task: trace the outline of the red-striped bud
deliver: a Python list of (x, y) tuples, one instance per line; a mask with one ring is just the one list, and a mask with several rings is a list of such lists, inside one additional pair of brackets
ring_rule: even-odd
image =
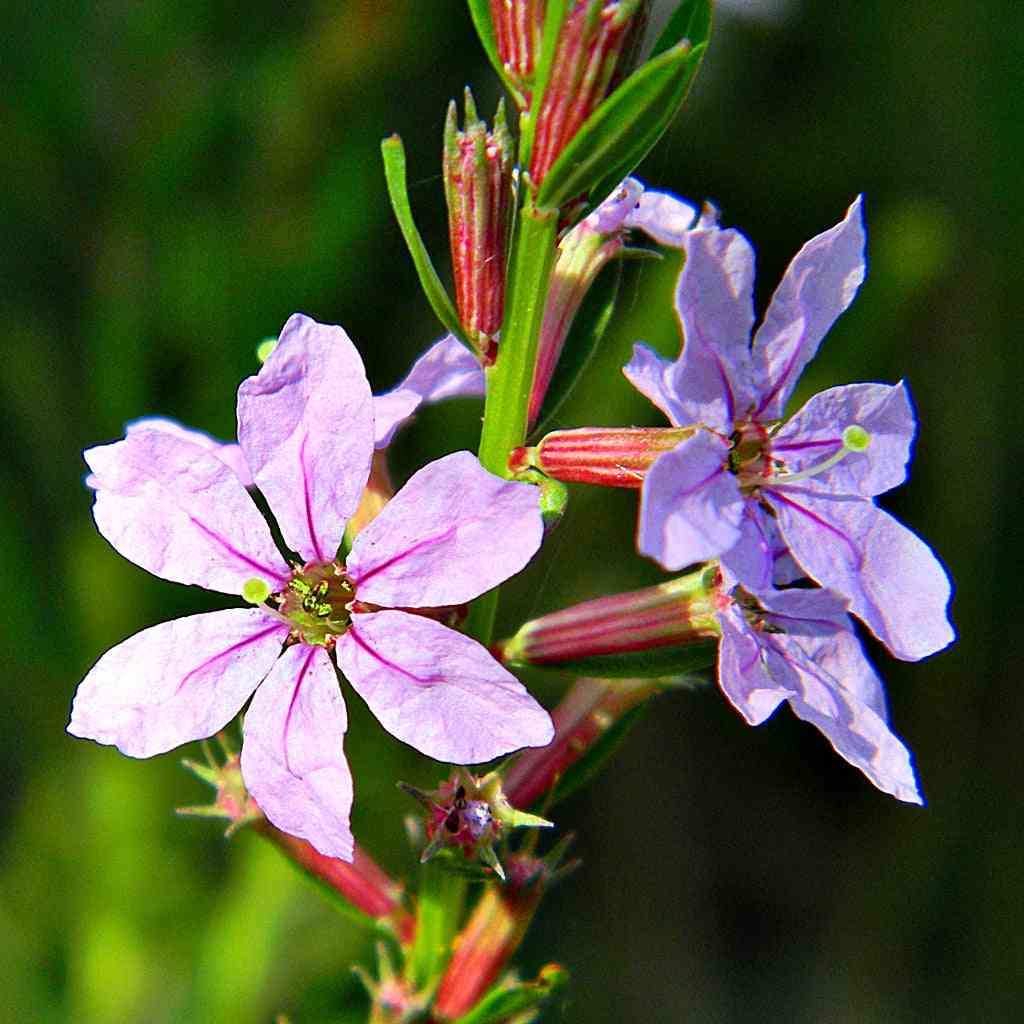
[(565, 20), (556, 47), (552, 68), (536, 118), (536, 129), (529, 171), (534, 185), (539, 185), (561, 152), (623, 74), (646, 20), (650, 0), (576, 0)]
[(522, 111), (529, 106), (533, 84), (536, 60), (540, 50), (543, 26), (546, 8), (546, 0), (491, 0), (492, 19), (499, 57), (514, 91), (516, 102)]
[(548, 433), (536, 447), (515, 449), (510, 456), (510, 466), (521, 469), (531, 466), (540, 470), (547, 476), (561, 481), (636, 489), (642, 486), (645, 474), (658, 456), (674, 448), (694, 432), (695, 427), (643, 428), (611, 428), (589, 427)]
[(501, 660), (510, 665), (549, 665), (665, 647), (707, 643), (721, 635), (716, 605), (719, 577), (716, 565), (655, 586), (587, 601), (528, 622), (511, 638), (497, 645)]
[(465, 95), (465, 123), (463, 131), (458, 129), (455, 101), (449, 107), (444, 136), (443, 171), (449, 218), (449, 229), (457, 309), (464, 329), (486, 363), (493, 362), (496, 335), (500, 327), (503, 313), (507, 237), (512, 198), (512, 140), (505, 123), (504, 104), (499, 104), (492, 131), (478, 116), (471, 93), (467, 89)]

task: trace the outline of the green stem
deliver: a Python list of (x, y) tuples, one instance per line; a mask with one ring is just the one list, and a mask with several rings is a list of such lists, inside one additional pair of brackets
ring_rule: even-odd
[[(505, 316), (496, 361), (487, 371), (486, 399), (479, 453), (481, 464), (496, 475), (509, 476), (508, 457), (510, 452), (525, 442), (528, 425), (528, 411), (543, 317), (556, 251), (558, 210), (540, 210), (533, 205), (527, 181), (527, 194), (515, 231), (506, 292)], [(496, 588), (473, 602), (465, 630), (486, 646), (491, 640), (497, 611), (498, 593)]]
[(434, 859), (422, 865), (417, 898), (415, 940), (407, 964), (407, 975), (415, 990), (420, 991), (433, 987), (440, 977), (452, 952), (452, 943), (461, 922), (467, 882), (465, 877), (446, 868), (441, 859)]

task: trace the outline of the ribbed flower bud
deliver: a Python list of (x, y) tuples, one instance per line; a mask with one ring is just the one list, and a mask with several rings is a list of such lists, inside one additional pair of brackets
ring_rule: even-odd
[(528, 622), (511, 638), (500, 643), (498, 649), (502, 661), (511, 665), (548, 665), (664, 647), (704, 643), (720, 636), (717, 608), (719, 574), (716, 565), (655, 586), (587, 601)]
[(547, 0), (491, 0), (491, 12), (498, 53), (509, 80), (513, 86), (516, 101), (521, 110), (529, 106), (533, 84), (535, 65), (540, 49)]
[(658, 456), (674, 448), (694, 432), (693, 427), (644, 428), (589, 427), (549, 432), (536, 447), (514, 449), (508, 462), (513, 471), (520, 472), (528, 467), (536, 468), (549, 477), (560, 481), (636, 489), (642, 486), (645, 474)]
[(489, 886), (475, 907), (465, 927), (457, 939), (452, 957), (439, 984), (433, 1009), (434, 1017), (440, 1021), (455, 1020), (468, 1012), (498, 978), (519, 946), (545, 890), (574, 865), (558, 866), (568, 843), (564, 840), (543, 858), (518, 853), (508, 859), (506, 884)]
[(456, 103), (450, 103), (444, 134), (443, 172), (449, 219), (449, 230), (457, 308), (462, 325), (485, 362), (493, 361), (496, 334), (500, 328), (503, 312), (507, 235), (512, 197), (512, 140), (506, 125), (503, 102), (496, 111), (493, 131), (478, 116), (471, 92), (467, 89), (465, 95), (465, 121), (463, 130), (458, 129)]
[(575, 0), (566, 18), (556, 46), (551, 73), (538, 111), (529, 171), (534, 185), (539, 185), (561, 152), (627, 69), (647, 16), (650, 0)]

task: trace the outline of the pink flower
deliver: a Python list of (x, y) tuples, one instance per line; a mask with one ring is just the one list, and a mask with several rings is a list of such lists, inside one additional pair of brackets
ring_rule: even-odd
[(219, 448), (167, 429), (137, 426), (120, 441), (85, 452), (96, 494), (94, 517), (100, 531), (121, 554), (162, 578), (244, 596), (253, 606), (182, 618), (146, 629), (106, 652), (78, 687), (68, 730), (138, 757), (150, 757), (222, 729), (249, 699), (241, 761), (245, 783), (273, 825), (310, 841), (323, 854), (351, 860), (353, 845), (349, 822), (353, 786), (341, 743), (348, 721), (336, 674), (339, 669), (389, 732), (432, 758), (457, 763), (481, 763), (520, 747), (545, 745), (553, 735), (549, 715), (477, 642), (437, 621), (438, 609), (467, 602), (521, 570), (541, 545), (542, 522), (535, 488), (493, 477), (467, 452), (454, 453), (421, 469), (357, 538), (344, 562), (337, 550), (366, 482), (375, 440), (374, 401), (358, 354), (343, 330), (296, 314), (284, 326), (278, 345), (257, 376), (244, 380), (238, 395), (238, 438), (245, 466), (276, 516), (282, 535), (297, 556), (283, 557), (266, 522)]

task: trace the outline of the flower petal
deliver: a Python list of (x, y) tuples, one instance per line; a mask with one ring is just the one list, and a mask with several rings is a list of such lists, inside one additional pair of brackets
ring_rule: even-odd
[(765, 390), (757, 410), (757, 418), (764, 420), (780, 419), (798, 378), (835, 321), (853, 300), (865, 276), (865, 239), (861, 196), (849, 208), (842, 222), (806, 242), (789, 265), (771, 301), (754, 339), (753, 354), (756, 378), (765, 382)]
[(96, 492), (93, 514), (99, 531), (121, 554), (147, 570), (165, 579), (240, 595), (246, 581), (259, 576), (275, 589), (288, 577), (288, 567), (275, 545), (265, 520), (237, 477), (215, 453), (163, 430), (137, 430), (115, 443), (90, 449), (84, 453)]
[(741, 583), (748, 590), (757, 593), (772, 589), (775, 569), (775, 546), (773, 542), (774, 527), (772, 521), (754, 501), (745, 501), (740, 526), (740, 539), (734, 546), (720, 556), (721, 564), (731, 582)]
[(734, 604), (718, 616), (722, 631), (717, 670), (719, 686), (730, 702), (750, 725), (759, 725), (767, 719), (790, 692), (784, 683), (792, 674), (785, 662), (773, 650), (764, 651)]
[(674, 426), (690, 425), (684, 421), (687, 414), (676, 397), (672, 375), (675, 364), (665, 359), (643, 344), (635, 344), (633, 351), (633, 357), (622, 371), (631, 384), (663, 412)]
[(246, 488), (254, 486), (252, 475), (246, 463), (240, 447), (237, 443), (222, 441), (203, 432), (185, 426), (172, 420), (161, 417), (146, 417), (130, 423), (126, 426), (126, 435), (148, 429), (161, 430), (186, 440), (190, 440), (204, 448), (215, 453), (221, 460), (233, 470)]
[(779, 528), (797, 562), (813, 579), (849, 599), (851, 612), (859, 617), (896, 657), (906, 660), (919, 660), (947, 646), (955, 637), (946, 612), (951, 590), (949, 577), (929, 547), (912, 532), (868, 499), (831, 496), (796, 487), (777, 487), (763, 493), (776, 511)]
[(348, 574), (356, 585), (358, 600), (394, 607), (429, 607), (463, 603), (494, 587), (521, 570), (538, 550), (544, 533), (537, 489), (531, 485), (504, 480), (484, 470), (475, 456), (467, 452), (455, 452), (420, 469), (367, 527), (356, 536), (347, 564)]
[(768, 643), (786, 647), (786, 656), (799, 682), (797, 691), (788, 697), (791, 708), (798, 717), (816, 726), (840, 756), (859, 769), (881, 790), (905, 802), (923, 804), (908, 749), (890, 729), (884, 716), (858, 696), (854, 688), (864, 681), (855, 677), (875, 674), (861, 653), (862, 666), (854, 669), (854, 678), (834, 676), (814, 651), (785, 641), (778, 636), (769, 636)]
[(431, 403), (454, 397), (482, 397), (485, 392), (484, 372), (477, 358), (450, 333), (429, 347), (414, 363), (405, 379), (393, 389), (373, 398), (375, 426), (375, 445), (378, 450), (389, 445), (398, 429), (425, 403)]
[(740, 540), (744, 501), (735, 478), (725, 466), (729, 444), (717, 436), (705, 431), (698, 431), (675, 448), (659, 456), (648, 471), (642, 486), (637, 549), (671, 571), (717, 556), (729, 550)]
[(754, 320), (753, 301), (754, 255), (750, 243), (739, 231), (699, 226), (685, 235), (686, 259), (677, 289), (676, 306), (683, 328), (685, 341), (682, 353), (673, 370), (672, 385), (681, 414), (680, 425), (699, 423), (729, 435), (735, 420), (743, 416), (754, 402), (755, 394), (750, 375), (750, 331)]
[(546, 745), (554, 735), (550, 715), (532, 698), (518, 680), (496, 662), (478, 642), (431, 619), (393, 610), (353, 616), (351, 629), (337, 641), (338, 665), (381, 723), (394, 736), (432, 758), (458, 764), (481, 763), (520, 748)]
[(293, 645), (281, 657), (253, 699), (245, 717), (241, 766), (245, 784), (267, 817), (278, 829), (309, 841), (322, 855), (353, 861), (353, 838), (348, 821), (353, 797), (352, 779), (343, 750), (343, 739), (348, 720), (335, 671), (324, 648)]
[(808, 480), (809, 489), (870, 497), (891, 489), (904, 481), (916, 426), (908, 392), (903, 382), (894, 386), (874, 383), (855, 384), (831, 388), (814, 396), (778, 432), (772, 440), (771, 451), (786, 462), (786, 472), (797, 472), (825, 461), (843, 447), (842, 433), (846, 426), (859, 425), (871, 435), (870, 446), (863, 452), (848, 452), (838, 464)]
[(675, 248), (683, 247), (686, 233), (692, 226), (697, 216), (696, 207), (672, 194), (658, 191), (644, 191), (633, 210), (625, 220), (625, 227), (641, 230), (660, 245)]
[(225, 726), (238, 712), (277, 659), (288, 628), (270, 618), (261, 609), (224, 610), (169, 621), (141, 631), (105, 653), (80, 684), (74, 699), (68, 733), (116, 747), (124, 754), (139, 758), (154, 756), (194, 740), (209, 737)]
[(341, 327), (324, 325), (298, 313), (286, 322), (278, 343), (258, 374), (244, 381), (238, 391), (238, 437), (253, 477), (276, 516), (286, 541), (308, 560), (324, 561), (333, 558), (343, 535), (345, 524), (357, 507), (369, 473), (374, 428), (372, 398), (360, 356)]

